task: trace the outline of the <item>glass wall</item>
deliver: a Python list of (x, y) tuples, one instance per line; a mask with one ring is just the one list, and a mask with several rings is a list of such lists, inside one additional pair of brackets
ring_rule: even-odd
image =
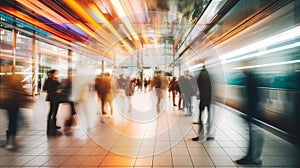
[(14, 73), (17, 74), (22, 75), (24, 86), (27, 90), (29, 94), (39, 94), (41, 90), (44, 81), (46, 77), (46, 72), (51, 69), (59, 69), (59, 78), (65, 78), (68, 74), (69, 56), (68, 49), (56, 46), (42, 41), (43, 39), (36, 38), (34, 31), (29, 31), (18, 28), (4, 22), (0, 22), (0, 75), (10, 75)]

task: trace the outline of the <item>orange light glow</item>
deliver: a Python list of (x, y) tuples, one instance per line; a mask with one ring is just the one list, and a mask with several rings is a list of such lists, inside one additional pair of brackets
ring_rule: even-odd
[(90, 24), (91, 24), (95, 31), (102, 31), (100, 32), (104, 34), (102, 35), (109, 37), (110, 35), (93, 19), (86, 10), (86, 9), (83, 8), (82, 5), (81, 5), (74, 0), (64, 0), (64, 1), (69, 7), (86, 21)]
[(33, 11), (34, 11), (42, 16), (47, 17), (47, 19), (48, 19), (58, 24), (64, 24), (68, 23), (68, 21), (59, 15), (49, 8), (38, 1), (29, 0), (27, 1), (18, 0), (16, 1), (25, 6)]
[(108, 28), (118, 39), (124, 46), (128, 46), (125, 48), (127, 49), (129, 53), (133, 53), (133, 50), (123, 38), (117, 31), (109, 22), (102, 13), (97, 7), (95, 4), (89, 3), (89, 7), (96, 15), (97, 16), (99, 17), (102, 22), (104, 22)]
[(11, 54), (0, 53), (0, 57), (3, 58), (11, 58), (11, 59), (15, 58), (21, 60), (28, 60), (28, 58), (20, 56), (14, 56)]

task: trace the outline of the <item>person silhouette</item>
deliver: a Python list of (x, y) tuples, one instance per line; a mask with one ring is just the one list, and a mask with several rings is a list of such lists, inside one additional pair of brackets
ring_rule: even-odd
[(246, 72), (245, 73), (245, 84), (246, 104), (246, 111), (245, 109), (246, 115), (245, 120), (247, 124), (249, 131), (249, 141), (248, 150), (247, 155), (242, 158), (236, 161), (237, 164), (244, 165), (254, 164), (257, 165), (262, 165), (262, 160), (261, 162), (260, 157), (262, 152), (263, 140), (263, 136), (261, 131), (256, 129), (254, 131), (253, 127), (253, 123), (255, 114), (257, 111), (257, 105), (259, 96), (258, 95), (258, 91), (256, 79), (254, 73), (250, 71)]
[[(212, 97), (212, 87), (210, 77), (205, 65), (203, 65), (203, 67), (197, 79), (197, 82), (200, 96), (199, 111), (199, 134), (201, 133), (203, 126), (203, 122), (201, 117), (203, 112), (204, 112), (206, 106), (208, 113), (208, 121), (210, 121), (210, 108)], [(194, 138), (191, 140), (196, 141), (202, 141), (206, 140), (206, 137), (204, 136), (202, 137), (198, 136)], [(207, 137), (207, 139), (213, 139), (213, 137)], [(210, 124), (212, 123), (208, 123), (208, 127), (210, 127)]]
[(57, 119), (57, 115), (60, 99), (60, 95), (61, 89), (59, 89), (59, 86), (60, 84), (56, 76), (57, 76), (58, 70), (54, 69), (47, 72), (48, 77), (45, 82), (44, 85), (43, 90), (47, 92), (47, 96), (46, 101), (48, 101), (50, 102), (50, 106), (47, 121), (47, 135), (57, 135), (59, 132), (56, 130), (59, 129), (62, 127), (56, 125)]

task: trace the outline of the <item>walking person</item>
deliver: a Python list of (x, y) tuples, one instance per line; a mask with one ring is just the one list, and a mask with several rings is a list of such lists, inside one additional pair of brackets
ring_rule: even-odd
[(261, 131), (256, 129), (253, 129), (253, 125), (254, 117), (257, 112), (257, 107), (259, 95), (258, 97), (258, 91), (257, 84), (255, 76), (252, 72), (248, 71), (250, 72), (245, 72), (245, 92), (247, 96), (246, 97), (246, 116), (245, 120), (247, 123), (248, 128), (249, 132), (249, 140), (248, 151), (246, 155), (242, 158), (236, 161), (237, 164), (244, 165), (254, 164), (255, 165), (262, 165), (262, 160), (261, 162), (260, 157), (262, 152), (263, 140), (263, 135)]
[(65, 124), (65, 125), (69, 127), (70, 126), (74, 123), (74, 117), (76, 114), (75, 105), (74, 101), (71, 100), (72, 90), (72, 78), (69, 77), (65, 79), (62, 82), (60, 89), (62, 89), (61, 93), (60, 94), (60, 102), (58, 103), (68, 103), (70, 106), (71, 111), (70, 112), (70, 116), (67, 120)]
[(1, 91), (0, 98), (0, 108), (6, 110), (8, 114), (8, 128), (6, 132), (7, 140), (6, 144), (2, 147), (9, 150), (14, 150), (15, 148), (15, 140), (17, 132), (18, 123), (18, 119), (20, 115), (19, 109), (22, 107), (26, 107), (31, 103), (34, 101), (32, 99), (24, 89), (21, 83), (21, 80), (15, 75), (0, 75), (0, 93)]
[(183, 102), (182, 98), (183, 100), (183, 95), (181, 91), (179, 83), (181, 83), (182, 79), (183, 81), (184, 76), (182, 74), (177, 81), (178, 87), (178, 91), (177, 89), (178, 95), (178, 110), (180, 110), (184, 109), (184, 103), (181, 102)]
[[(210, 132), (209, 127), (211, 127), (210, 123), (211, 119), (211, 115), (210, 110), (212, 95), (212, 87), (210, 77), (205, 65), (203, 65), (203, 67), (197, 79), (197, 82), (200, 96), (199, 111), (199, 120), (198, 118), (199, 126), (199, 136), (196, 137), (191, 140), (196, 141), (203, 141), (207, 139), (213, 139), (213, 137), (206, 137), (206, 135), (204, 135), (203, 122), (202, 115), (205, 109), (205, 107), (207, 108), (208, 116), (208, 124), (207, 122), (208, 130)], [(200, 136), (201, 132), (203, 136)]]
[(113, 107), (112, 100), (113, 102), (112, 87), (112, 78), (110, 74), (108, 73), (101, 73), (95, 80), (95, 89), (97, 93), (99, 100), (100, 98), (101, 104), (101, 111), (103, 115), (104, 115), (108, 114), (106, 110), (105, 111), (105, 106), (108, 102), (110, 108), (110, 112), (109, 117), (112, 117), (113, 113)]
[(190, 74), (189, 75), (189, 71), (184, 71), (184, 75), (180, 77), (179, 76), (178, 83), (180, 90), (181, 96), (183, 103), (183, 105), (182, 110), (185, 111), (186, 109), (186, 114), (188, 115), (192, 115), (192, 97), (195, 93), (195, 86), (193, 81), (194, 81)]
[(177, 106), (175, 101), (177, 92), (178, 91), (178, 87), (177, 78), (174, 76), (170, 82), (169, 85), (169, 89), (168, 91), (172, 93), (172, 98), (173, 106)]
[(161, 112), (160, 104), (163, 97), (162, 86), (161, 75), (162, 77), (162, 71), (158, 71), (156, 75), (155, 77), (154, 75), (153, 82), (153, 86), (155, 90), (154, 89), (157, 98), (157, 102), (156, 106), (158, 114), (160, 112)]

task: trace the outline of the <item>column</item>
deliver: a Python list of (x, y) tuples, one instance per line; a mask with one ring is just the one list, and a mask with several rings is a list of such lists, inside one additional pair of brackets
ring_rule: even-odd
[(32, 55), (31, 60), (32, 60), (31, 64), (32, 62), (32, 67), (31, 71), (32, 73), (31, 77), (32, 77), (31, 83), (32, 87), (32, 96), (35, 96), (37, 93), (37, 88), (38, 90), (37, 84), (38, 86), (38, 80), (36, 80), (38, 76), (38, 59), (36, 53), (36, 33), (34, 30), (32, 40)]
[(15, 74), (16, 68), (16, 43), (17, 35), (17, 31), (15, 27), (16, 27), (16, 23), (14, 21), (13, 26), (13, 28), (12, 32), (13, 30), (12, 49), (12, 54), (13, 58), (12, 67), (11, 71), (12, 69), (12, 74)]

